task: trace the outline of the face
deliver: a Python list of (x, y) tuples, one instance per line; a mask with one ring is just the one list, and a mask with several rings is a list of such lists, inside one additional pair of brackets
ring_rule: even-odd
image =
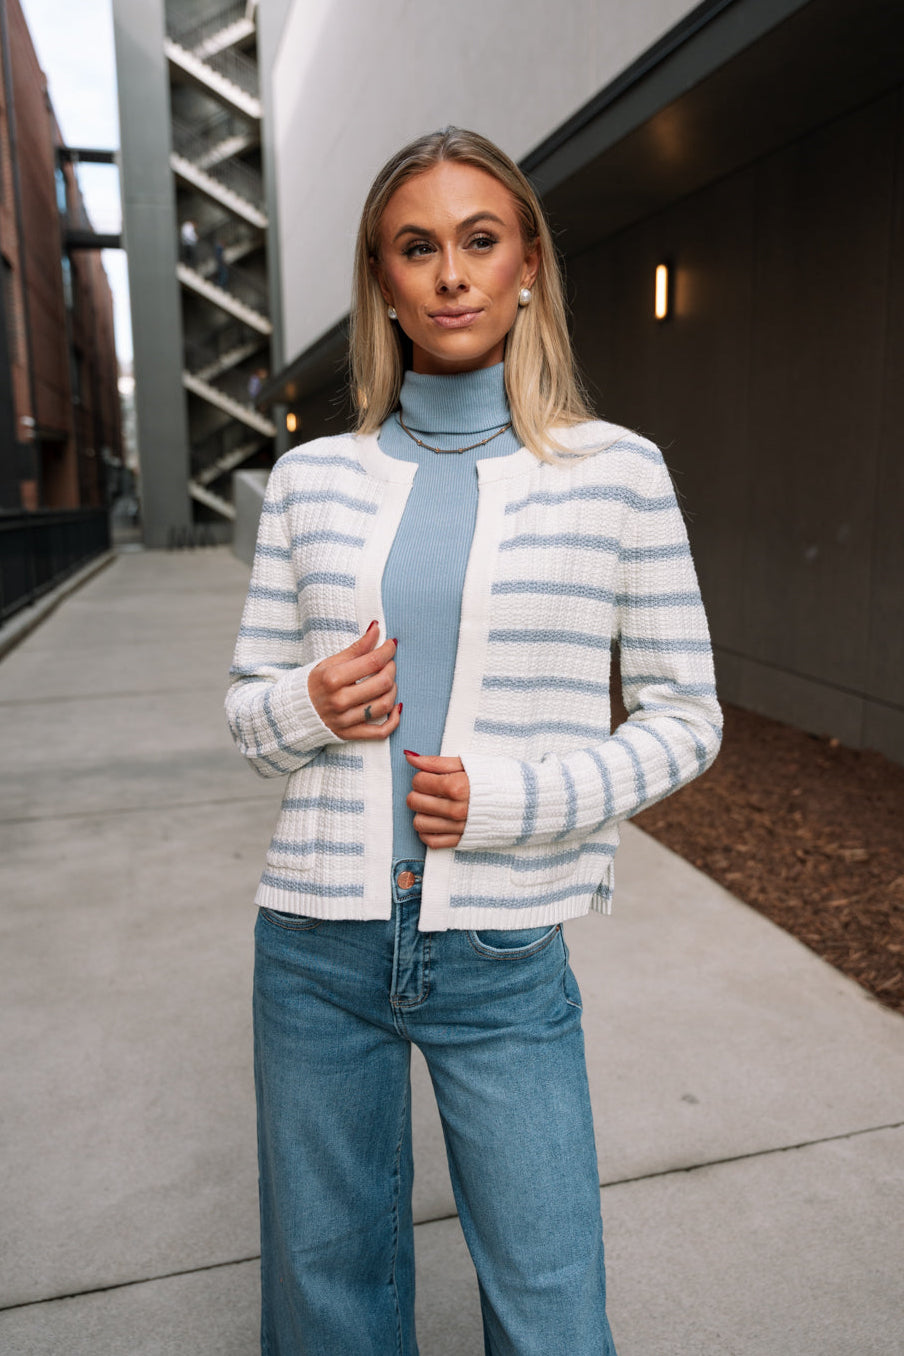
[(538, 270), (538, 250), (525, 247), (514, 199), (508, 189), (488, 172), (454, 161), (443, 161), (404, 183), (389, 200), (380, 227), (380, 255), (374, 266), (384, 300), (397, 311), (399, 324), (412, 343), (414, 372), (441, 375), (487, 367), (503, 360), (506, 338), (516, 318), (520, 288), (532, 286)]

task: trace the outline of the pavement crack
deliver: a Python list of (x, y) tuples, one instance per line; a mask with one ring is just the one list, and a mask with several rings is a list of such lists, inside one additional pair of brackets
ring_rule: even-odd
[(0, 1304), (0, 1313), (35, 1307), (43, 1304), (74, 1299), (90, 1295), (110, 1293), (160, 1281), (209, 1272), (258, 1261), (260, 1261), (260, 1253), (195, 1267), (188, 1267), (158, 1274), (136, 1278), (131, 1280), (85, 1288), (6, 1305)]
[(602, 1189), (670, 1176), (691, 1173), (710, 1167), (779, 1155), (823, 1144), (845, 1141), (888, 1130), (898, 1130), (904, 1128), (904, 1120), (850, 1131), (749, 1152), (710, 1159), (697, 1163), (667, 1168), (656, 1171), (601, 1182)]

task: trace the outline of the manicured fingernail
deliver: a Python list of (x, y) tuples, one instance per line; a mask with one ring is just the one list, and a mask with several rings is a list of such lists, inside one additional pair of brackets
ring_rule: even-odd
[(397, 638), (392, 638), (392, 643), (396, 646), (398, 646), (398, 642), (399, 643)]
[(398, 708), (399, 715), (401, 715), (403, 707), (403, 703), (399, 701)]
[(407, 749), (402, 750), (406, 755), (410, 755), (415, 757), (419, 757), (420, 755), (414, 751)]
[(365, 633), (366, 634), (378, 624), (375, 618), (369, 625)]

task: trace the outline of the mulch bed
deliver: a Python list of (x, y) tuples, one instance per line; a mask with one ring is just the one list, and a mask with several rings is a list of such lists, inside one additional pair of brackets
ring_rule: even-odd
[(814, 736), (735, 707), (726, 706), (723, 749), (710, 772), (635, 818), (633, 822), (793, 935), (893, 1009), (904, 1011), (904, 768), (877, 753), (843, 747), (837, 740)]

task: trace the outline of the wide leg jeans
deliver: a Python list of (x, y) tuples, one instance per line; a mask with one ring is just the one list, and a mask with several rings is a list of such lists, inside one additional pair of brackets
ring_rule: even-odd
[(421, 862), (395, 862), (391, 921), (322, 921), (261, 909), (256, 926), (254, 1012), (262, 1241), (262, 1353), (274, 1356), (415, 1356), (410, 1055), (412, 1042), (424, 1053), (437, 1098), (460, 1223), (477, 1272), (487, 1356), (615, 1356), (605, 1310), (605, 1280), (598, 1176), (581, 1026), (580, 997), (559, 927), (515, 931), (422, 933), (418, 931)]

